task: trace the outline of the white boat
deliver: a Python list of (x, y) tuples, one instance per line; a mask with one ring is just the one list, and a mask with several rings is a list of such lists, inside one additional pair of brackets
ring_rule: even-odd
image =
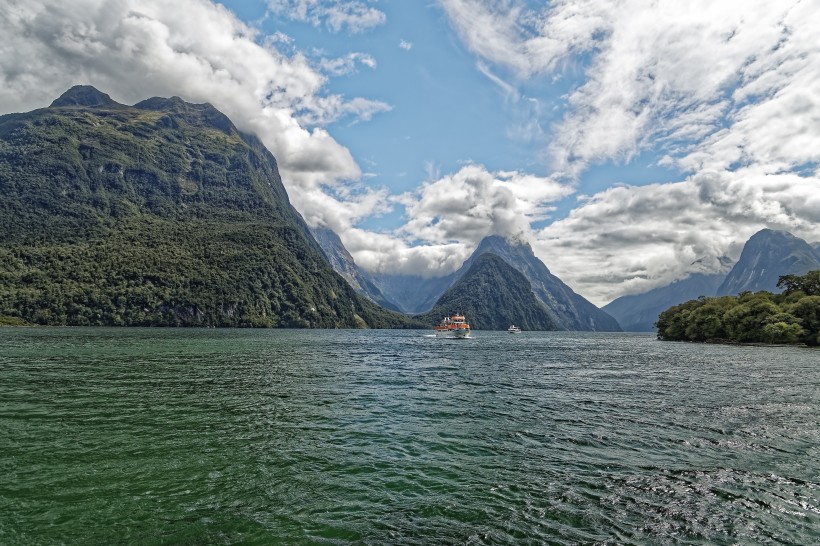
[(512, 334), (516, 334), (521, 332), (521, 329), (513, 324), (512, 326), (511, 324), (507, 331)]
[(453, 314), (455, 315), (445, 317), (440, 324), (434, 327), (436, 337), (445, 337), (461, 339), (469, 337), (470, 331), (470, 326), (466, 321), (465, 315), (459, 314)]

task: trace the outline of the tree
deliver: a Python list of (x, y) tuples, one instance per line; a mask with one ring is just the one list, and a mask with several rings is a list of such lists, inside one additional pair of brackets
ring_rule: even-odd
[(780, 276), (776, 287), (783, 288), (786, 294), (790, 294), (794, 292), (799, 291), (809, 296), (820, 296), (820, 270), (815, 270), (809, 272), (804, 275), (788, 275)]
[(780, 312), (779, 308), (771, 299), (771, 294), (762, 292), (740, 298), (743, 303), (725, 312), (724, 323), (732, 339), (743, 342), (752, 342), (764, 340), (763, 328), (768, 318)]
[(770, 343), (797, 343), (804, 334), (804, 331), (800, 324), (800, 319), (788, 313), (782, 312), (770, 316), (765, 319), (762, 331), (763, 335), (763, 341)]
[(795, 303), (788, 306), (787, 309), (790, 314), (798, 319), (804, 331), (802, 341), (808, 345), (816, 346), (820, 344), (820, 296), (805, 296)]

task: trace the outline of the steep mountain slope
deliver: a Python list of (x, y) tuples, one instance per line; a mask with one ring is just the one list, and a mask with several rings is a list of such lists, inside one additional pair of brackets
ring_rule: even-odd
[(703, 296), (713, 296), (725, 277), (723, 273), (709, 275), (698, 273), (666, 286), (657, 288), (641, 294), (624, 296), (614, 300), (601, 309), (615, 318), (620, 324), (624, 331), (654, 331), (660, 313), (673, 306)]
[(0, 296), (0, 314), (42, 324), (276, 326), (299, 327), (383, 327), (407, 324), (407, 319), (388, 312), (363, 299), (331, 268), (299, 214), (290, 205), (273, 157), (256, 137), (239, 132), (227, 117), (208, 104), (188, 104), (178, 98), (153, 98), (131, 107), (119, 104), (94, 88), (83, 86), (70, 89), (48, 108), (0, 117)]
[(544, 306), (557, 329), (587, 331), (622, 331), (616, 320), (576, 293), (550, 272), (543, 262), (535, 256), (529, 244), (525, 242), (510, 242), (499, 236), (490, 236), (483, 239), (474, 253), (455, 274), (458, 279), (467, 271), (475, 260), (484, 253), (491, 252), (522, 273), (531, 284), (534, 295)]
[(740, 258), (717, 290), (717, 296), (738, 294), (745, 291), (754, 292), (764, 290), (775, 293), (781, 292), (776, 286), (779, 277), (788, 274), (802, 275), (811, 270), (820, 269), (820, 255), (805, 241), (787, 232), (763, 229), (752, 236), (744, 246)]
[(312, 234), (335, 271), (339, 274), (358, 292), (384, 308), (398, 312), (402, 311), (399, 306), (386, 298), (372, 280), (370, 274), (357, 266), (354, 259), (344, 246), (338, 235), (332, 230), (326, 227), (311, 228)]
[(476, 258), (458, 281), (443, 294), (431, 311), (416, 317), (432, 325), (439, 322), (444, 316), (459, 312), (465, 313), (473, 329), (482, 330), (506, 330), (510, 324), (516, 324), (526, 330), (554, 330), (559, 329), (547, 311), (534, 295), (530, 283), (524, 275), (493, 253), (486, 252)]

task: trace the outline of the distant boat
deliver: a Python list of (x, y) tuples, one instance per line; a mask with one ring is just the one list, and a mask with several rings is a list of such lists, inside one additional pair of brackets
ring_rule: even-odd
[(521, 329), (513, 324), (514, 325), (510, 325), (507, 331), (512, 334), (516, 334), (521, 332)]
[(468, 337), (470, 330), (470, 326), (466, 321), (465, 316), (461, 314), (453, 314), (455, 315), (445, 317), (440, 324), (434, 327), (434, 330), (437, 337), (447, 337), (461, 339)]

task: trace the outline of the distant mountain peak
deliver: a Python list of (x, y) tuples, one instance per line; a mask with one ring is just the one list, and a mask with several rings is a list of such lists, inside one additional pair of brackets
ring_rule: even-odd
[(493, 330), (506, 330), (510, 324), (517, 324), (526, 330), (556, 330), (565, 329), (553, 319), (548, 311), (536, 297), (526, 276), (493, 252), (485, 252), (474, 259), (469, 268), (441, 297), (431, 311), (417, 318), (433, 324), (443, 316), (457, 310), (464, 312), (474, 329)]
[(755, 291), (766, 290), (772, 292), (780, 292), (776, 285), (780, 275), (791, 274), (803, 274), (820, 266), (820, 257), (812, 247), (802, 239), (786, 231), (769, 229), (757, 231), (746, 243), (739, 259), (717, 291), (717, 295), (733, 295), (745, 291)]
[(120, 108), (125, 106), (110, 98), (110, 96), (89, 85), (77, 85), (72, 87), (51, 103), (50, 107), (70, 107), (75, 106), (93, 108)]
[(491, 253), (496, 255), (522, 274), (531, 284), (531, 289), (536, 297), (544, 306), (557, 328), (569, 330), (620, 331), (617, 321), (576, 293), (551, 273), (547, 267), (534, 253), (530, 244), (522, 237), (507, 237), (496, 235), (484, 237), (472, 255), (456, 273), (456, 278), (460, 278), (482, 254)]
[(777, 239), (779, 238), (791, 240), (798, 240), (800, 239), (787, 231), (783, 230), (777, 230), (769, 228), (763, 228), (751, 236), (747, 243), (757, 240), (764, 239)]

